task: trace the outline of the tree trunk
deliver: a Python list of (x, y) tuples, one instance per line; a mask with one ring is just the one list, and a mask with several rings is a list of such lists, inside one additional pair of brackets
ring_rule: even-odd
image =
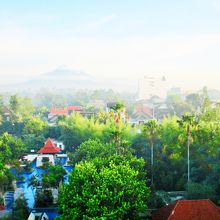
[(151, 141), (151, 185), (153, 185), (154, 179), (154, 144), (152, 140)]

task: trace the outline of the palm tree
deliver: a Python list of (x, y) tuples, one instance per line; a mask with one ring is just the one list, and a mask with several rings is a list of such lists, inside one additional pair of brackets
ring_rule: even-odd
[(116, 103), (115, 105), (111, 107), (111, 110), (113, 110), (113, 118), (115, 126), (113, 126), (113, 128), (111, 132), (111, 134), (113, 138), (116, 145), (116, 154), (120, 154), (119, 150), (120, 148), (120, 142), (122, 130), (121, 128), (122, 118), (125, 114), (125, 108), (124, 104), (120, 103)]
[(158, 130), (159, 126), (156, 120), (152, 119), (153, 120), (150, 120), (144, 123), (143, 130), (143, 134), (149, 139), (151, 147), (151, 185), (153, 185), (154, 173), (154, 148), (155, 142), (158, 136)]
[(197, 125), (196, 119), (194, 115), (190, 114), (184, 114), (186, 115), (182, 115), (182, 117), (178, 122), (180, 126), (185, 128), (186, 129), (187, 143), (187, 183), (189, 186), (190, 178), (190, 153), (191, 137), (191, 129)]
[(125, 107), (123, 103), (116, 103), (115, 105), (111, 107), (111, 111), (112, 109), (115, 117), (115, 122), (117, 123), (123, 118), (121, 117), (125, 115)]

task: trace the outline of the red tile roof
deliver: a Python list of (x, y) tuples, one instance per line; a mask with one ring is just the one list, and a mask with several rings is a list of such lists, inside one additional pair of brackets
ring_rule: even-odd
[(81, 106), (68, 106), (67, 109), (69, 111), (81, 111), (82, 110)]
[(214, 203), (207, 199), (208, 200), (180, 200), (175, 203), (176, 204), (166, 206), (158, 210), (152, 214), (152, 219), (155, 220), (220, 220), (220, 210)]
[(53, 154), (58, 153), (62, 150), (60, 148), (56, 147), (50, 138), (48, 138), (45, 144), (38, 152), (40, 154)]
[(142, 113), (143, 111), (143, 113), (152, 115), (152, 113), (153, 109), (151, 107), (145, 106), (138, 104), (140, 105), (136, 105), (135, 110), (137, 113)]
[(174, 208), (176, 204), (170, 204), (172, 205), (168, 205), (163, 207), (159, 209), (155, 212), (154, 212), (152, 216), (153, 218), (153, 220), (167, 220), (170, 215), (170, 214)]
[(82, 110), (81, 106), (69, 106), (65, 108), (54, 108), (50, 110), (49, 114), (52, 115), (67, 115), (72, 111), (80, 111)]
[(68, 114), (68, 110), (64, 108), (65, 109), (54, 108), (52, 109), (51, 109), (49, 114), (54, 115), (67, 115)]

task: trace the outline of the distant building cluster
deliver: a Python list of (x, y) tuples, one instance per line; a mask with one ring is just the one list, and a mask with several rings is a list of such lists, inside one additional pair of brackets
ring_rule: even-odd
[(157, 120), (161, 120), (166, 116), (169, 114), (169, 109), (167, 105), (164, 100), (159, 98), (160, 97), (154, 97), (148, 100), (143, 100), (137, 101), (134, 105), (134, 111), (132, 115), (131, 113), (130, 120), (131, 124), (141, 124), (145, 122), (146, 121), (153, 119)]

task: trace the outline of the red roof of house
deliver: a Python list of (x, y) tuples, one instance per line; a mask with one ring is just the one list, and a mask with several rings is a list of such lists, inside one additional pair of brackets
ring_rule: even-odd
[(38, 152), (38, 153), (43, 154), (53, 154), (58, 153), (62, 150), (60, 148), (56, 147), (50, 138), (49, 137), (45, 143), (45, 144)]
[(68, 115), (70, 111), (80, 111), (82, 110), (81, 106), (69, 106), (65, 108), (52, 108), (49, 113), (49, 114), (54, 115)]
[(147, 106), (144, 106), (140, 104), (138, 104), (137, 106), (136, 104), (135, 111), (138, 113), (142, 113), (142, 112), (146, 114), (152, 115), (152, 113), (153, 109)]
[(68, 110), (65, 108), (60, 109), (58, 108), (55, 108), (51, 109), (49, 114), (54, 115), (67, 115), (68, 114)]
[(152, 215), (152, 219), (155, 220), (220, 220), (220, 209), (211, 201), (207, 199), (208, 200), (180, 200), (178, 201), (174, 204), (163, 207), (159, 209), (155, 212)]
[(69, 111), (81, 111), (82, 110), (81, 106), (68, 106), (67, 109)]

